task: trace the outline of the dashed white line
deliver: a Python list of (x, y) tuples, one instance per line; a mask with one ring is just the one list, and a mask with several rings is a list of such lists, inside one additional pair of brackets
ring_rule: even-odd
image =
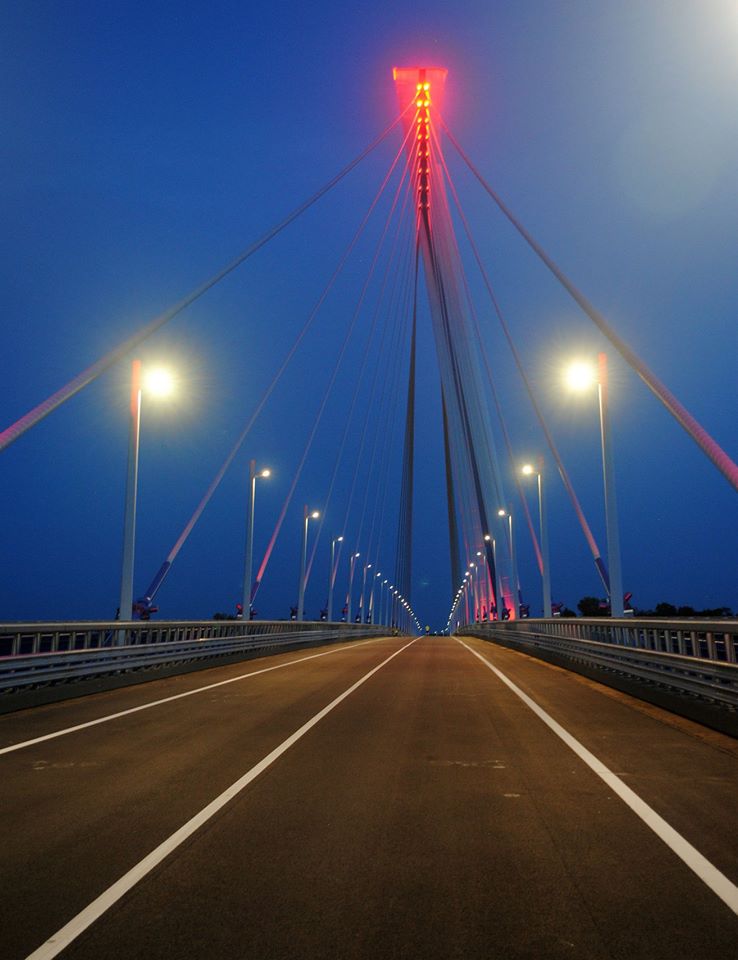
[(460, 639), (455, 639), (483, 663), (511, 690), (588, 766), (628, 805), (631, 809), (733, 912), (738, 914), (738, 887), (715, 866), (595, 756), (502, 672), (479, 653)]
[(419, 639), (416, 637), (377, 665), (321, 710), (167, 839), (144, 858), (31, 954), (25, 960), (51, 960), (55, 957), (171, 853), (210, 819), (337, 706), (389, 662)]
[[(16, 751), (126, 716), (138, 712), (191, 696), (264, 673), (281, 669), (296, 664), (346, 650), (346, 647), (342, 647), (303, 657), (283, 663), (264, 668), (167, 697), (152, 701), (89, 721), (58, 730), (41, 736), (0, 748), (0, 755), (6, 754)], [(362, 641), (355, 641), (352, 646), (359, 646), (387, 638), (380, 637)]]

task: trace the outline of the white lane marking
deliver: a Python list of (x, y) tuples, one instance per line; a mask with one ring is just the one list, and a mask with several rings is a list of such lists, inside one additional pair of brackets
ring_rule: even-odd
[[(168, 697), (149, 702), (89, 721), (31, 739), (0, 748), (0, 755), (10, 753), (40, 743), (50, 740), (144, 710), (190, 696), (241, 680), (310, 660), (346, 650), (345, 646), (333, 649), (257, 670)], [(355, 641), (351, 646), (359, 646), (388, 638), (380, 637), (361, 641)]]
[(719, 870), (616, 775), (514, 683), (484, 657), (457, 637), (458, 642), (481, 661), (505, 684), (611, 788), (633, 811), (734, 913), (738, 914), (738, 887)]
[(171, 853), (192, 835), (337, 706), (383, 667), (420, 638), (416, 637), (376, 666), (316, 714), (173, 834), (139, 862), (29, 956), (25, 960), (50, 960), (55, 957)]

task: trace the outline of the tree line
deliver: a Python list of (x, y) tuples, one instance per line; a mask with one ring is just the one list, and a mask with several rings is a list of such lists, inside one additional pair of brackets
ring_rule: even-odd
[[(697, 609), (689, 605), (678, 606), (668, 602), (660, 602), (652, 609), (633, 609), (633, 615), (638, 618), (659, 618), (663, 619), (684, 618), (701, 618), (712, 619), (731, 618), (736, 615), (730, 607), (726, 606), (713, 608)], [(609, 606), (607, 602), (596, 597), (586, 596), (581, 598), (577, 605), (581, 615), (587, 617), (609, 616)], [(575, 616), (575, 612), (568, 609), (561, 611), (561, 616)]]

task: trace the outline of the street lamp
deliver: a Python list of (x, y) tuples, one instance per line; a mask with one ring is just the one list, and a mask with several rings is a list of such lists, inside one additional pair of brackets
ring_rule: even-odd
[(268, 478), (271, 474), (270, 469), (263, 469), (257, 475), (256, 466), (256, 461), (252, 459), (249, 463), (249, 496), (247, 514), (247, 523), (245, 553), (242, 608), (243, 615), (249, 622), (251, 618), (253, 548), (254, 524), (255, 494), (257, 478)]
[(350, 559), (349, 580), (347, 598), (347, 622), (352, 623), (352, 588), (355, 566), (355, 561), (360, 558), (360, 553), (356, 552), (351, 555)]
[[(490, 577), (491, 584), (495, 597), (495, 617), (500, 620), (502, 596), (500, 575), (498, 561), (496, 551), (496, 540), (489, 534), (484, 534), (484, 541), (490, 544), (494, 571), (494, 578)], [(490, 619), (493, 617), (490, 611)]]
[[(135, 539), (140, 429), (142, 388), (142, 365), (140, 359), (133, 359), (131, 370), (130, 417), (126, 488), (124, 512), (124, 530), (120, 593), (118, 618), (127, 621), (133, 619), (133, 582), (135, 555)], [(154, 368), (146, 371), (145, 382), (146, 392), (158, 397), (163, 397), (171, 394), (173, 387), (173, 379), (170, 373), (163, 369)], [(124, 643), (124, 635), (122, 631), (118, 638), (119, 643)]]
[[(381, 571), (378, 571), (372, 579), (368, 607), (368, 618), (370, 624), (374, 624), (374, 594), (376, 583), (376, 579), (382, 577)], [(380, 590), (381, 588), (381, 581), (380, 583)]]
[(301, 553), (300, 573), (298, 599), (297, 620), (302, 622), (304, 611), (304, 596), (305, 590), (308, 525), (310, 519), (317, 519), (320, 515), (318, 511), (314, 511), (310, 512), (308, 506), (304, 505), (304, 519), (302, 536)]
[(359, 604), (360, 622), (363, 623), (365, 618), (364, 611), (364, 602), (366, 585), (367, 575), (367, 571), (372, 568), (372, 563), (364, 564), (362, 587)]
[(329, 573), (329, 585), (327, 607), (327, 621), (332, 623), (333, 594), (334, 584), (336, 575), (335, 562), (335, 544), (343, 541), (343, 535), (331, 540), (330, 568)]
[(624, 611), (621, 560), (612, 447), (609, 423), (608, 400), (608, 371), (606, 354), (602, 351), (598, 356), (598, 368), (597, 373), (590, 365), (579, 362), (568, 367), (566, 379), (570, 388), (579, 392), (585, 392), (595, 381), (598, 386), (600, 425), (606, 528), (608, 551), (608, 564), (610, 603), (611, 617), (623, 617)]
[(539, 516), (541, 555), (541, 567), (543, 598), (543, 618), (551, 618), (552, 614), (551, 595), (550, 566), (548, 528), (543, 481), (543, 457), (538, 459), (538, 470), (531, 464), (527, 464), (522, 467), (522, 473), (526, 476), (537, 475)]
[(517, 565), (513, 532), (513, 526), (512, 513), (504, 509), (500, 508), (498, 511), (499, 518), (508, 518), (508, 525), (510, 549), (511, 583), (512, 601), (514, 618), (519, 620), (519, 591)]
[(468, 567), (472, 568), (472, 575), (471, 580), (473, 588), (474, 618), (473, 618), (474, 622), (478, 622), (481, 618), (479, 598), (479, 575), (476, 569), (476, 563), (470, 562)]

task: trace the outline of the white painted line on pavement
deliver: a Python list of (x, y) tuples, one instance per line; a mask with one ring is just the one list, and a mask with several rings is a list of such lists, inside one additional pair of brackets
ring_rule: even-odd
[[(40, 743), (126, 716), (141, 711), (210, 690), (248, 678), (303, 662), (347, 650), (345, 646), (333, 649), (257, 670), (224, 680), (186, 691), (182, 693), (152, 701), (124, 710), (31, 739), (0, 748), (0, 755), (6, 754)], [(352, 646), (359, 646), (387, 638), (383, 636), (362, 641), (354, 641)]]
[(420, 638), (416, 637), (380, 663), (327, 705), (229, 787), (130, 870), (30, 955), (25, 960), (50, 960), (55, 957), (170, 854), (235, 797), (330, 712), (383, 667)]
[(457, 637), (458, 642), (483, 663), (505, 684), (619, 796), (633, 811), (734, 913), (738, 914), (738, 887), (671, 826), (616, 775), (502, 672), (479, 653)]

